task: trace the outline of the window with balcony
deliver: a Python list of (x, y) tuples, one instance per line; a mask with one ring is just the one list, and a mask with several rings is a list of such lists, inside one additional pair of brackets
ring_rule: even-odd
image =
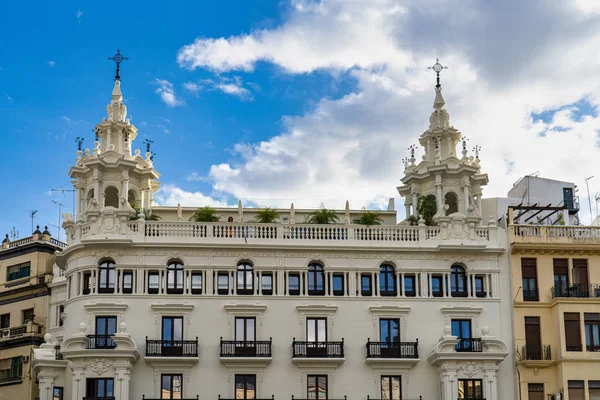
[(308, 342), (327, 342), (327, 318), (307, 318), (306, 322), (307, 324), (307, 333), (306, 337)]
[(415, 297), (416, 295), (416, 275), (412, 274), (405, 274), (404, 279), (404, 295), (408, 297)]
[(443, 297), (443, 281), (442, 283), (443, 276), (441, 275), (432, 275), (431, 278), (431, 295), (434, 297)]
[(371, 274), (362, 274), (361, 277), (361, 295), (364, 296), (372, 296), (372, 278)]
[(91, 399), (114, 400), (114, 380), (111, 378), (87, 378), (86, 383), (86, 397)]
[(62, 387), (53, 386), (53, 391), (52, 400), (63, 400), (64, 396), (64, 388)]
[(83, 275), (83, 283), (82, 294), (85, 295), (89, 295), (91, 291), (92, 285), (91, 287), (92, 280), (92, 276), (91, 272), (85, 272)]
[(10, 326), (10, 314), (7, 313), (0, 316), (0, 329), (5, 328), (9, 328)]
[(21, 381), (22, 379), (22, 359), (20, 355), (16, 357), (10, 358), (0, 360), (0, 384), (5, 383)]
[(380, 342), (391, 343), (396, 343), (400, 342), (400, 319), (395, 319), (381, 318), (379, 321), (380, 338)]
[(161, 374), (161, 399), (182, 399), (183, 395), (183, 391), (182, 387), (183, 383), (182, 374)]
[(332, 277), (333, 295), (336, 296), (344, 296), (344, 274), (340, 273), (334, 273)]
[(219, 272), (217, 276), (217, 293), (220, 295), (227, 295), (229, 292), (229, 274), (226, 272)]
[(554, 283), (553, 293), (553, 297), (568, 297), (569, 291), (568, 263), (568, 259), (553, 259)]
[(480, 352), (482, 351), (480, 339), (472, 338), (472, 334), (471, 325), (472, 321), (463, 319), (452, 319), (451, 322), (451, 331), (452, 335), (457, 337), (459, 341), (456, 346), (456, 352)]
[(521, 258), (522, 285), (523, 295), (523, 301), (539, 301), (539, 297), (537, 279), (537, 259), (533, 258)]
[(296, 273), (290, 273), (288, 276), (288, 294), (291, 295), (299, 295), (300, 293), (300, 275)]
[(458, 379), (458, 399), (473, 400), (483, 399), (483, 393), (482, 380), (476, 379)]
[(244, 295), (252, 295), (254, 290), (254, 277), (253, 268), (251, 264), (247, 263), (240, 263), (237, 267), (237, 294)]
[(542, 383), (528, 383), (528, 399), (531, 400), (545, 400), (544, 391), (544, 384)]
[(184, 280), (184, 274), (183, 265), (178, 262), (171, 262), (167, 267), (167, 294), (183, 294)]
[(572, 259), (573, 267), (572, 274), (573, 280), (573, 284), (570, 289), (570, 297), (586, 298), (590, 297), (590, 290), (588, 276), (588, 259)]
[(312, 400), (324, 400), (328, 398), (328, 379), (327, 375), (307, 375), (307, 399)]
[(256, 327), (256, 319), (253, 317), (235, 317), (235, 338), (236, 342), (251, 342), (255, 341)]
[(452, 297), (467, 297), (466, 282), (466, 276), (465, 271), (463, 267), (458, 265), (453, 265), (451, 269), (450, 284), (451, 293)]
[(202, 294), (202, 273), (192, 273), (191, 278), (191, 293), (194, 294)]
[(7, 279), (6, 277), (7, 282), (28, 277), (30, 276), (30, 263), (25, 263), (17, 265), (7, 267)]
[(99, 270), (98, 293), (114, 293), (115, 287), (115, 266), (114, 262), (110, 261), (105, 261), (100, 264)]
[(131, 271), (123, 271), (122, 276), (122, 292), (125, 294), (129, 294), (133, 293), (133, 272)]
[(241, 375), (235, 374), (235, 399), (244, 400), (251, 400), (256, 398), (256, 375)]
[(324, 275), (323, 266), (319, 264), (314, 263), (309, 265), (308, 270), (308, 295), (317, 296), (321, 296), (325, 295)]
[(585, 400), (585, 384), (583, 380), (568, 380), (568, 396), (569, 400)]
[(565, 340), (566, 344), (566, 351), (582, 351), (581, 339), (580, 326), (580, 313), (564, 313)]
[(273, 274), (271, 273), (262, 273), (261, 278), (261, 293), (264, 295), (272, 295), (273, 293)]
[(155, 271), (150, 271), (148, 274), (148, 293), (151, 294), (158, 294), (159, 292), (159, 273)]
[(402, 400), (401, 380), (401, 376), (381, 376), (381, 399), (390, 400)]
[(116, 347), (116, 345), (112, 338), (116, 331), (117, 320), (116, 316), (97, 316), (96, 318), (95, 335), (88, 335), (88, 348), (93, 349), (112, 349)]
[(34, 310), (32, 307), (31, 309), (27, 309), (22, 311), (22, 315), (23, 325), (27, 324), (29, 322), (33, 322), (35, 317)]
[(524, 316), (525, 328), (525, 336), (526, 344), (524, 350), (525, 354), (523, 354), (526, 360), (542, 360), (542, 346), (541, 342), (540, 321), (540, 317), (534, 316)]
[(385, 264), (380, 266), (380, 275), (379, 273), (380, 281), (379, 279), (380, 287), (380, 296), (397, 296), (396, 280), (396, 276), (394, 267), (390, 265)]
[(584, 321), (586, 341), (586, 350), (590, 352), (600, 352), (600, 313), (584, 313)]

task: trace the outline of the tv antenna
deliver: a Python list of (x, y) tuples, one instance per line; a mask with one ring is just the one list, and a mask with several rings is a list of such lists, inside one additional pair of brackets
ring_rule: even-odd
[(59, 206), (58, 224), (57, 229), (58, 234), (57, 235), (57, 240), (60, 240), (60, 230), (62, 214), (62, 209), (64, 205), (62, 203), (55, 200), (53, 200), (51, 201)]
[(30, 210), (29, 215), (31, 219), (31, 232), (35, 231), (34, 230), (33, 228), (34, 226), (34, 222), (35, 214), (39, 211), (37, 210)]
[(13, 227), (11, 231), (11, 235), (12, 241), (14, 241), (19, 238), (19, 233), (13, 225)]
[(66, 197), (65, 193), (68, 192), (72, 193), (72, 213), (74, 217), (76, 219), (74, 206), (75, 202), (75, 199), (76, 189), (64, 189), (63, 186), (65, 185), (61, 185), (57, 188), (51, 190), (52, 193), (59, 192), (63, 193), (63, 197)]
[(593, 178), (594, 178), (594, 176), (590, 176), (583, 179), (585, 179), (585, 180), (587, 191), (589, 205), (590, 217), (592, 223), (593, 221), (593, 217), (591, 201), (591, 197), (589, 191), (589, 185), (588, 181)]

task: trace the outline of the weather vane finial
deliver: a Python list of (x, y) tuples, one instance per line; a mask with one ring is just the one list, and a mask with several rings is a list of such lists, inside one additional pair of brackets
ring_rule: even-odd
[(440, 73), (443, 69), (447, 69), (448, 68), (447, 66), (443, 66), (439, 61), (440, 60), (436, 58), (436, 63), (432, 66), (427, 68), (430, 69), (431, 69), (435, 71), (437, 76), (437, 83), (436, 88), (441, 88), (440, 79)]
[(124, 61), (129, 59), (128, 57), (124, 57), (120, 52), (120, 49), (117, 49), (117, 53), (112, 57), (109, 57), (108, 60), (113, 60), (116, 64), (116, 71), (115, 80), (120, 80), (120, 63)]

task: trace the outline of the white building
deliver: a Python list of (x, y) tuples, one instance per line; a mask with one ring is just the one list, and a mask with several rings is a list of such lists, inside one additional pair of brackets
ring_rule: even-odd
[[(340, 211), (341, 224), (318, 225), (301, 223), (308, 210), (280, 210), (281, 222), (269, 224), (251, 223), (255, 209), (219, 209), (220, 222), (186, 222), (193, 210), (153, 206), (152, 195), (160, 184), (149, 153), (131, 152), (137, 130), (129, 121), (117, 79), (107, 117), (97, 127), (98, 139), (93, 150), (78, 151), (76, 163), (69, 172), (77, 192), (77, 219), (65, 218), (69, 246), (56, 256), (57, 272), (53, 284), (47, 343), (34, 353), (33, 365), (40, 384), (40, 400), (127, 399), (210, 399), (227, 398), (326, 399), (461, 399), (514, 400), (515, 388), (512, 353), (511, 299), (505, 230), (480, 215), (482, 190), (488, 176), (480, 172), (479, 159), (455, 152), (462, 135), (450, 125), (439, 86), (429, 127), (419, 139), (426, 150), (423, 161), (411, 160), (399, 189), (410, 215), (421, 196), (434, 195), (437, 203), (436, 226), (395, 224), (395, 211), (382, 211), (383, 225), (370, 227), (351, 223), (359, 211)], [(132, 220), (131, 198), (161, 217), (161, 221)]]

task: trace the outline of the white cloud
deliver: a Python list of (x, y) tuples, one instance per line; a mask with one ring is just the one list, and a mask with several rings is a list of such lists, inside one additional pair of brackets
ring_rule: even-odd
[(145, 121), (141, 121), (138, 125), (138, 126), (143, 127), (147, 126), (147, 122)]
[(205, 206), (224, 207), (228, 205), (225, 199), (216, 199), (210, 196), (207, 196), (200, 192), (189, 192), (170, 184), (166, 184), (161, 186), (159, 190), (155, 193), (154, 198), (157, 205), (166, 206), (176, 206), (179, 202), (185, 207), (201, 207)]
[[(184, 88), (190, 92), (197, 96), (201, 90), (217, 90), (229, 95), (235, 96), (245, 101), (253, 101), (253, 96), (251, 91), (243, 86), (242, 79), (238, 76), (230, 77), (232, 78), (220, 76), (215, 79), (203, 79), (200, 83), (188, 82), (184, 83)], [(252, 84), (256, 89), (258, 85)]]
[(183, 85), (186, 90), (192, 93), (196, 96), (198, 96), (199, 91), (201, 90), (201, 86), (199, 84), (192, 82), (185, 82)]
[(84, 11), (82, 11), (78, 9), (78, 10), (75, 15), (76, 15), (78, 23), (81, 23), (81, 18), (84, 13), (82, 12)]
[(169, 107), (173, 107), (185, 104), (185, 102), (177, 97), (174, 90), (173, 84), (167, 80), (159, 79), (155, 79), (154, 84), (160, 86), (154, 91), (159, 94), (163, 102)]
[(54, 67), (56, 63), (53, 61), (51, 60), (47, 62), (47, 63), (50, 68)]
[[(304, 199), (308, 202), (342, 205), (345, 199), (351, 199), (353, 207), (373, 202), (384, 204), (387, 197), (398, 196), (395, 188), (403, 174), (401, 159), (407, 155), (407, 149), (427, 127), (433, 99), (434, 74), (426, 69), (438, 57), (451, 68), (442, 74), (442, 84), (452, 124), (470, 138), (469, 146), (482, 145), (482, 170), (491, 176), (485, 196), (504, 196), (519, 176), (539, 170), (544, 177), (573, 181), (584, 189), (583, 177), (598, 169), (600, 120), (597, 110), (580, 119), (581, 112), (600, 106), (600, 77), (595, 73), (600, 67), (600, 57), (595, 56), (600, 37), (600, 19), (593, 15), (595, 1), (559, 2), (509, 0), (484, 4), (476, 1), (422, 0), (406, 1), (400, 6), (393, 0), (348, 1), (344, 0), (294, 0), (281, 26), (227, 38), (201, 38), (180, 49), (177, 61), (185, 68), (205, 68), (219, 73), (227, 71), (252, 71), (259, 61), (271, 63), (289, 74), (305, 74), (320, 70), (330, 74), (332, 78), (351, 77), (356, 85), (352, 90), (338, 98), (323, 98), (302, 115), (282, 117), (282, 134), (258, 143), (242, 143), (233, 147), (239, 161), (211, 166), (209, 174), (215, 189), (238, 198), (272, 202)], [(550, 113), (547, 122), (533, 120), (532, 113)], [(571, 105), (583, 99), (590, 104), (576, 109)], [(586, 194), (580, 190), (582, 205)]]

